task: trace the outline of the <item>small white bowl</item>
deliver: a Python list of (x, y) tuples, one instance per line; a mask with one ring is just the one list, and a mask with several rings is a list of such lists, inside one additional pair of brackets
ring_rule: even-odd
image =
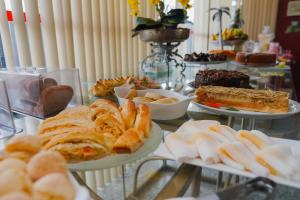
[[(152, 119), (159, 120), (168, 120), (175, 119), (181, 117), (186, 113), (188, 106), (190, 102), (194, 97), (187, 97), (175, 92), (169, 90), (157, 89), (148, 89), (144, 90), (137, 90), (138, 96), (144, 96), (148, 92), (152, 92), (168, 97), (174, 97), (178, 99), (179, 100), (177, 103), (173, 104), (161, 104), (149, 102), (150, 103), (143, 102), (143, 104), (145, 104), (149, 106), (151, 113), (151, 115)], [(130, 87), (126, 86), (121, 86), (119, 87), (115, 87), (114, 90), (118, 100), (119, 104), (123, 104), (126, 99), (125, 98), (130, 90)], [(142, 104), (140, 103), (142, 102), (134, 101), (136, 105)]]

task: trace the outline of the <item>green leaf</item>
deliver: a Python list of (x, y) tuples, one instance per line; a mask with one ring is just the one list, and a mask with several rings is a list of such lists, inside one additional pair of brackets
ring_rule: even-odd
[(144, 24), (148, 24), (148, 25), (152, 24), (156, 24), (157, 22), (154, 20), (150, 18), (138, 17), (136, 19), (136, 23), (137, 25)]

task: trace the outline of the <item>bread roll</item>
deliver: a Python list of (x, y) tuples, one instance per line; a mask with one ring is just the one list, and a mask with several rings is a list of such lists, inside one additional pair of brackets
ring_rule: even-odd
[(40, 151), (42, 145), (41, 144), (40, 138), (38, 136), (23, 134), (22, 135), (18, 135), (9, 140), (5, 147), (5, 151), (9, 153), (16, 152), (25, 152), (33, 154), (38, 153), (36, 152)]
[(9, 193), (18, 192), (23, 192), (27, 194), (31, 194), (32, 188), (32, 186), (31, 181), (29, 177), (25, 172), (18, 169), (8, 169), (1, 173), (0, 174), (0, 196), (5, 195)]
[(124, 104), (120, 107), (121, 112), (126, 129), (133, 127), (135, 121), (136, 115), (136, 108), (134, 102), (133, 102), (130, 100), (125, 100)]
[(139, 147), (143, 145), (143, 133), (136, 129), (132, 128), (128, 130), (124, 133), (124, 134), (120, 136), (116, 142), (113, 147), (113, 151), (117, 153), (131, 153), (136, 151)]
[(13, 158), (8, 158), (0, 162), (0, 173), (1, 173), (8, 169), (17, 169), (22, 171), (25, 172), (27, 171), (27, 167), (25, 162), (21, 160)]
[(41, 151), (33, 157), (32, 158), (29, 163), (28, 162), (27, 169), (28, 173), (32, 179), (33, 180), (35, 181), (44, 176), (51, 173), (57, 172), (66, 174), (67, 172), (67, 164), (65, 160), (62, 155), (61, 156), (58, 152), (50, 151)]
[(26, 152), (11, 152), (13, 153), (9, 153), (7, 154), (8, 158), (13, 158), (21, 160), (27, 163), (28, 163), (30, 159), (31, 159), (34, 154)]
[(40, 179), (36, 182), (34, 183), (33, 190), (33, 195), (34, 199), (39, 200), (74, 200), (75, 196), (75, 192), (70, 182), (65, 174), (56, 173), (52, 173), (45, 176)]
[(148, 106), (143, 104), (139, 104), (137, 115), (134, 127), (135, 128), (144, 133), (144, 137), (149, 137), (151, 133), (150, 131), (151, 131), (152, 124), (150, 110)]
[(32, 200), (32, 198), (27, 194), (20, 192), (15, 192), (13, 193), (12, 193), (5, 195), (0, 198), (0, 200)]

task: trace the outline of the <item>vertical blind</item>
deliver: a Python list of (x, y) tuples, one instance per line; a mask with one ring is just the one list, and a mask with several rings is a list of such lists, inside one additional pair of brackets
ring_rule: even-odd
[(249, 38), (255, 40), (257, 39), (259, 33), (261, 33), (263, 26), (267, 25), (270, 26), (272, 31), (275, 31), (276, 26), (277, 12), (278, 8), (279, 0), (244, 0), (243, 3), (242, 15), (244, 19), (245, 23), (244, 29), (247, 34), (249, 34)]
[[(126, 0), (24, 0), (23, 3), (19, 0), (10, 0), (13, 14), (13, 21), (8, 23), (6, 15), (6, 6), (4, 0), (0, 0), (0, 30), (7, 67), (11, 70), (15, 69), (14, 55), (11, 34), (9, 30), (9, 25), (14, 26), (16, 44), (17, 48), (16, 51), (21, 66), (33, 66), (46, 67), (50, 69), (60, 69), (74, 67), (79, 68), (82, 81), (94, 81), (99, 78), (108, 78), (123, 75), (138, 74), (139, 62), (146, 56), (149, 49), (146, 43), (141, 42), (137, 37), (131, 39), (131, 31), (134, 26), (134, 17), (130, 15), (130, 11)], [(149, 0), (141, 0), (140, 9), (141, 16), (150, 17), (155, 17), (155, 8), (151, 5)], [(26, 14), (26, 21), (24, 21), (24, 11)]]

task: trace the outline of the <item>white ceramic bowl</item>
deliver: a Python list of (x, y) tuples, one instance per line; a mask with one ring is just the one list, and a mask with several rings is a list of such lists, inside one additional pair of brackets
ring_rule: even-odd
[[(152, 92), (168, 97), (174, 97), (178, 99), (179, 100), (177, 103), (173, 104), (169, 104), (147, 103), (142, 103), (149, 106), (151, 111), (151, 115), (152, 119), (159, 120), (169, 120), (178, 118), (183, 116), (186, 112), (189, 104), (193, 97), (187, 97), (175, 92), (169, 90), (157, 89), (149, 89), (145, 90), (137, 90), (138, 96), (143, 96), (148, 92)], [(120, 86), (122, 87), (117, 87), (114, 89), (116, 95), (118, 99), (119, 104), (123, 104), (125, 100), (125, 98), (128, 93), (130, 89), (130, 87), (124, 86)], [(139, 105), (141, 102), (134, 101), (136, 105)]]

